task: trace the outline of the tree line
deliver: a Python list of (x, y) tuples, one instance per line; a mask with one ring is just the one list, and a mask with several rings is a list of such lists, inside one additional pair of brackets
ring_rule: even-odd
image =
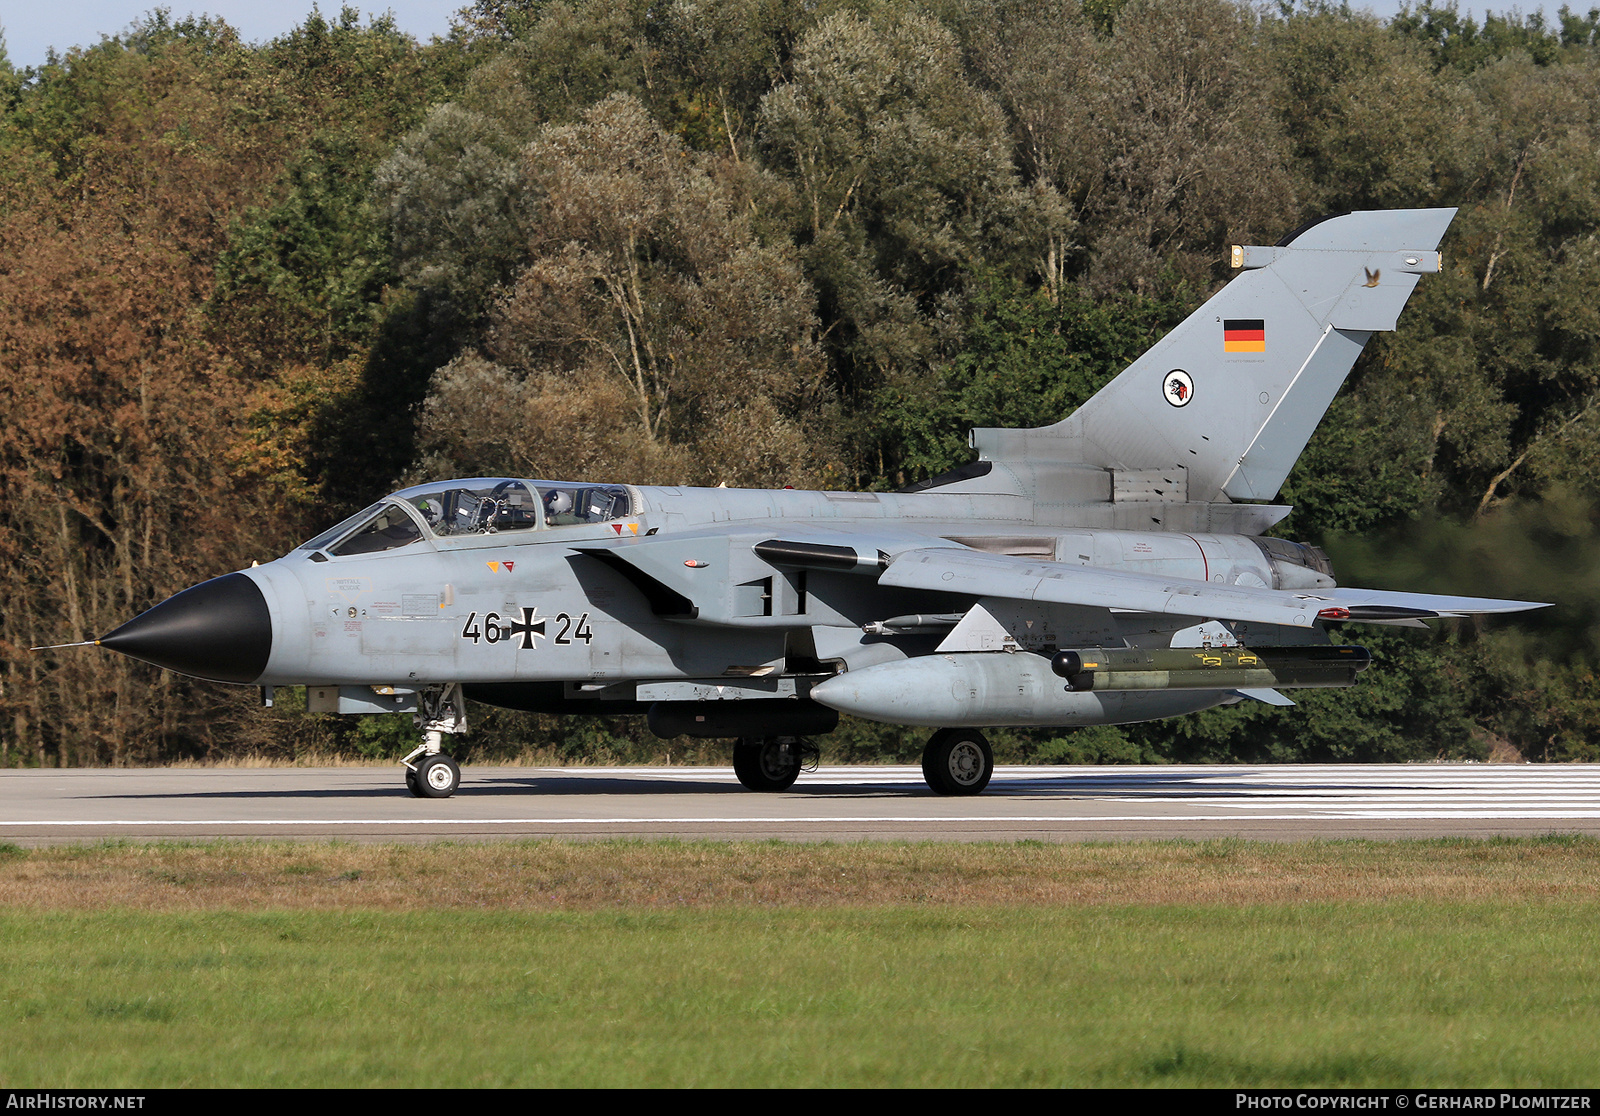
[[(1304, 691), (1287, 713), (1248, 704), (1139, 727), (998, 733), (1003, 758), (1070, 761), (1596, 758), (1600, 612), (1596, 486), (1600, 447), (1600, 13), (1473, 18), (1424, 2), (1387, 21), (1324, 2), (1261, 8), (1216, 0), (479, 0), (429, 45), (348, 9), (253, 46), (220, 20), (153, 13), (127, 33), (20, 71), (0, 57), (0, 589), (0, 764), (138, 763), (188, 756), (387, 749), (405, 729), (387, 719), (296, 718), (257, 708), (253, 692), (190, 682), (110, 654), (26, 649), (94, 637), (188, 584), (277, 554), (396, 485), (444, 476), (500, 474), (657, 483), (893, 488), (966, 461), (969, 426), (1034, 426), (1061, 418), (1228, 279), (1227, 244), (1271, 243), (1310, 218), (1351, 209), (1458, 205), (1440, 273), (1420, 286), (1397, 331), (1371, 343), (1282, 493), (1297, 510), (1278, 530), (1328, 547), (1343, 581), (1560, 600), (1561, 608), (1491, 627), (1360, 631), (1378, 662), (1354, 691)], [(666, 750), (635, 723), (487, 714), (470, 744), (483, 756), (527, 747), (554, 758), (641, 759)], [(900, 758), (917, 752), (919, 734), (852, 721), (827, 745), (838, 758)]]

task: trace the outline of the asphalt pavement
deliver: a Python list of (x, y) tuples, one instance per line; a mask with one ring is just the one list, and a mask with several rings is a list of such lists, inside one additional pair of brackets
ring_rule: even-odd
[(400, 768), (234, 768), (13, 770), (0, 773), (0, 842), (31, 846), (116, 839), (187, 840), (242, 838), (375, 841), (494, 840), (537, 837), (840, 841), (1064, 841), (1238, 837), (1269, 840), (1328, 838), (1406, 838), (1600, 832), (1600, 765), (1424, 765), (1000, 767), (985, 794), (951, 799), (930, 793), (916, 767), (823, 767), (777, 795), (741, 789), (729, 767), (552, 768), (466, 766), (460, 791), (448, 800), (415, 799), (404, 789)]

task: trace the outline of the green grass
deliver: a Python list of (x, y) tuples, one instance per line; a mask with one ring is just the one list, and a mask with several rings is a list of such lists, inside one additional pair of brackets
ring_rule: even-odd
[(1, 910), (0, 919), (0, 1084), (10, 1087), (317, 1086), (1593, 1086), (1600, 1075), (1600, 989), (1592, 898), (1506, 902), (1371, 901), (1241, 904), (718, 906), (608, 910)]

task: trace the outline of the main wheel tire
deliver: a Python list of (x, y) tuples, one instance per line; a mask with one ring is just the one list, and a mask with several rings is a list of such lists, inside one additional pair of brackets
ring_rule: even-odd
[(934, 734), (923, 752), (922, 765), (925, 781), (934, 792), (943, 795), (976, 795), (984, 790), (992, 777), (994, 765), (991, 747), (982, 733), (969, 729), (944, 729)]
[(740, 783), (748, 789), (760, 792), (781, 792), (793, 785), (800, 772), (802, 759), (799, 742), (787, 743), (774, 738), (741, 738), (734, 743), (733, 766)]
[(408, 791), (415, 797), (424, 797), (418, 781), (416, 768), (406, 767), (405, 772), (405, 784)]
[(460, 782), (460, 771), (458, 765), (448, 756), (441, 753), (422, 757), (417, 763), (415, 780), (420, 796), (431, 798), (448, 798), (456, 791)]

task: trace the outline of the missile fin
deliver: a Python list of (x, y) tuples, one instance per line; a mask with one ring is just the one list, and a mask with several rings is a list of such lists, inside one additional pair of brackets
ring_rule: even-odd
[(1263, 688), (1261, 689), (1240, 689), (1233, 692), (1243, 698), (1261, 702), (1269, 705), (1281, 707), (1293, 707), (1296, 703), (1275, 689)]

